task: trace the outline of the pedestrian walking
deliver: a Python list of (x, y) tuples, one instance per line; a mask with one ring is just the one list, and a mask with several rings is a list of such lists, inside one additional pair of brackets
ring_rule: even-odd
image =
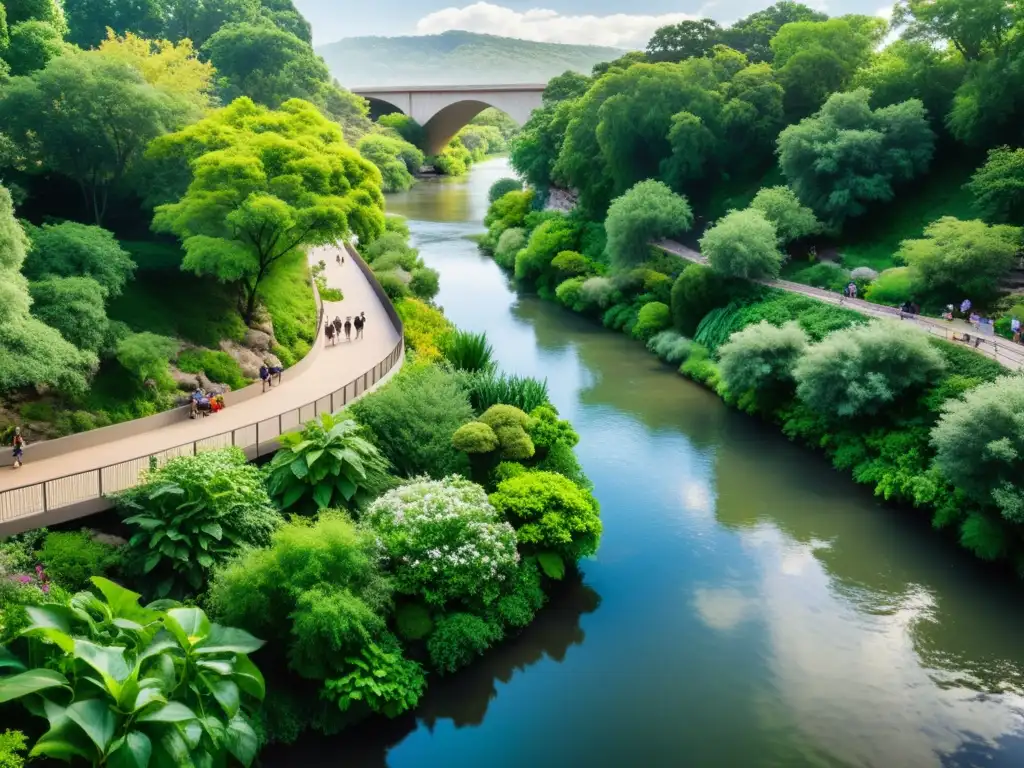
[(23, 451), (27, 444), (22, 436), (20, 427), (16, 428), (12, 443), (13, 447), (13, 463), (12, 468), (16, 469), (21, 467), (23, 463)]
[(972, 306), (972, 302), (968, 299), (964, 299), (960, 306), (960, 311), (962, 315), (966, 318)]
[(337, 315), (333, 322), (333, 325), (337, 336), (340, 337), (342, 330), (342, 322)]
[(1013, 334), (1013, 339), (1014, 343), (1020, 344), (1021, 338), (1021, 321), (1015, 315), (1011, 322), (1011, 330)]
[(347, 316), (344, 326), (344, 330), (346, 338), (346, 341), (351, 341), (351, 333), (352, 327), (351, 318)]
[(848, 286), (848, 296), (853, 299), (857, 299), (857, 286), (855, 282), (851, 281)]
[(356, 332), (356, 339), (362, 339), (364, 322), (361, 316), (356, 316), (354, 320), (354, 325)]

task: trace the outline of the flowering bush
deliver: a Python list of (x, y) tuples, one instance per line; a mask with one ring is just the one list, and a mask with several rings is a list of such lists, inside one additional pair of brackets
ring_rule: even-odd
[(429, 604), (442, 606), (453, 600), (478, 601), (488, 605), (500, 596), (503, 584), (512, 576), (519, 559), (513, 527), (502, 520), (489, 502), (483, 488), (458, 476), (452, 476), (440, 481), (417, 479), (382, 496), (371, 507), (363, 519), (378, 535), (395, 574), (398, 588), (402, 592), (422, 595)]

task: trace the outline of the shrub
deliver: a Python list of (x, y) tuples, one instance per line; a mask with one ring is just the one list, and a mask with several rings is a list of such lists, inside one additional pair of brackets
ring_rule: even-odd
[(485, 423), (477, 421), (466, 423), (453, 434), (452, 440), (454, 448), (472, 454), (485, 454), (495, 451), (499, 446), (498, 439), (493, 429)]
[(510, 192), (520, 192), (522, 189), (522, 183), (519, 179), (507, 177), (504, 177), (494, 182), (489, 189), (488, 194), (488, 201), (491, 205)]
[(373, 241), (361, 247), (360, 250), (367, 262), (372, 263), (388, 253), (412, 254), (415, 259), (416, 251), (407, 244), (407, 234), (391, 230), (385, 232)]
[(338, 678), (325, 680), (323, 697), (335, 702), (343, 713), (354, 704), (367, 707), (371, 710), (392, 718), (416, 707), (426, 687), (426, 681), (421, 664), (403, 658), (397, 643), (389, 650), (371, 642), (364, 646), (358, 655), (346, 658), (347, 673)]
[(680, 374), (712, 389), (717, 389), (719, 381), (719, 371), (718, 367), (711, 358), (708, 350), (698, 344), (694, 344), (689, 356), (679, 369)]
[(314, 524), (304, 520), (283, 525), (274, 534), (268, 548), (243, 550), (215, 571), (208, 594), (209, 609), (223, 621), (260, 633), (286, 652), (289, 667), (304, 678), (321, 681), (346, 672), (345, 658), (359, 653), (370, 642), (383, 641), (388, 635), (382, 615), (390, 604), (391, 586), (379, 570), (379, 550), (373, 532), (358, 528), (342, 514), (322, 513)]
[(865, 293), (865, 299), (875, 303), (887, 305), (899, 305), (914, 298), (917, 292), (919, 281), (917, 273), (911, 267), (895, 267), (883, 271), (867, 289)]
[(671, 330), (667, 330), (653, 336), (648, 342), (648, 349), (654, 353), (665, 362), (677, 366), (687, 359), (694, 345), (693, 341)]
[(388, 463), (373, 444), (363, 436), (363, 428), (356, 421), (327, 413), (322, 413), (319, 422), (311, 419), (301, 430), (281, 435), (281, 446), (268, 466), (267, 485), (270, 493), (284, 510), (302, 501), (307, 508), (319, 510), (327, 508), (358, 511), (389, 486)]
[(851, 278), (851, 274), (845, 269), (837, 264), (826, 262), (821, 262), (800, 270), (791, 276), (794, 281), (813, 286), (836, 291), (840, 291), (847, 286)]
[(396, 302), (404, 298), (409, 296), (411, 292), (407, 281), (400, 270), (390, 270), (392, 271), (374, 272), (377, 280), (388, 297), (391, 301)]
[(791, 396), (794, 388), (793, 370), (798, 360), (805, 352), (808, 342), (807, 335), (794, 321), (778, 327), (763, 321), (734, 334), (719, 350), (719, 370), (722, 381), (730, 392), (739, 397), (749, 393), (761, 404), (778, 402), (781, 398)]
[(415, 299), (405, 298), (396, 304), (396, 308), (403, 322), (405, 341), (415, 351), (419, 358), (429, 362), (437, 360), (442, 356), (439, 347), (440, 340), (452, 330), (452, 325), (439, 310)]
[(401, 372), (388, 386), (370, 394), (352, 404), (351, 412), (359, 422), (369, 428), (374, 441), (399, 474), (406, 477), (425, 475), (438, 478), (466, 471), (466, 456), (452, 447), (451, 440), (456, 430), (474, 416), (468, 395), (453, 375), (432, 365)]
[(609, 306), (615, 293), (615, 288), (610, 278), (602, 277), (590, 277), (581, 286), (581, 297), (585, 304), (591, 307), (598, 307), (603, 309)]
[(892, 321), (877, 321), (868, 325), (835, 332), (806, 351), (794, 370), (798, 396), (806, 405), (820, 413), (835, 417), (846, 418), (877, 413), (906, 393), (923, 387), (933, 382), (945, 366), (942, 357), (921, 331)]
[(587, 306), (583, 299), (583, 286), (586, 281), (585, 277), (574, 277), (566, 280), (559, 284), (555, 292), (557, 301), (564, 306), (574, 311), (583, 311)]
[(416, 268), (420, 262), (417, 252), (413, 250), (390, 250), (383, 253), (379, 256), (370, 264), (375, 274), (398, 270), (402, 270), (410, 272)]
[(480, 421), (492, 429), (498, 441), (500, 458), (506, 460), (523, 460), (532, 457), (535, 452), (535, 447), (526, 429), (530, 423), (530, 418), (524, 411), (511, 405), (503, 404), (496, 404), (487, 409), (480, 417)]
[(1001, 282), (1015, 265), (1022, 229), (1004, 225), (988, 225), (979, 220), (962, 221), (950, 216), (945, 216), (926, 227), (923, 239), (907, 240), (902, 243), (897, 257), (916, 271), (923, 289), (943, 299), (953, 301), (966, 294), (982, 305), (998, 296)]
[(94, 576), (106, 576), (119, 565), (120, 559), (114, 546), (94, 539), (89, 532), (84, 530), (76, 532), (54, 532), (47, 534), (40, 555), (40, 559), (49, 578), (69, 591), (79, 591), (90, 587), (90, 578)]
[(975, 171), (970, 182), (965, 186), (973, 195), (976, 208), (982, 213), (985, 219), (1002, 223), (1024, 224), (1024, 150), (1004, 146), (989, 150), (986, 163)]
[(80, 349), (98, 352), (103, 348), (108, 335), (108, 320), (104, 304), (105, 292), (102, 286), (93, 279), (85, 277), (50, 277), (44, 280), (30, 284), (30, 294), (32, 298), (32, 314), (61, 333), (64, 338)]
[(534, 195), (534, 190), (524, 190), (516, 192), (509, 192), (491, 204), (485, 217), (484, 222), (492, 236), (497, 240), (506, 229), (524, 227), (527, 214), (531, 211)]
[(591, 271), (591, 266), (589, 261), (581, 254), (575, 251), (567, 250), (558, 253), (551, 262), (551, 268), (559, 272), (562, 278), (584, 275)]
[(469, 395), (473, 410), (477, 413), (482, 413), (498, 403), (513, 406), (523, 411), (528, 412), (541, 405), (548, 403), (548, 392), (546, 380), (542, 381), (529, 377), (521, 377), (513, 374), (497, 373), (493, 372), (472, 377), (468, 381)]
[(515, 256), (515, 277), (529, 282), (544, 288), (543, 278), (549, 273), (551, 262), (558, 253), (572, 248), (576, 238), (575, 226), (563, 215), (546, 220), (533, 230), (525, 248)]
[(385, 232), (399, 234), (403, 239), (403, 241), (407, 241), (410, 235), (410, 231), (405, 217), (398, 215), (390, 214), (385, 217)]
[(641, 340), (646, 341), (655, 334), (665, 329), (671, 325), (671, 314), (668, 305), (656, 301), (645, 304), (639, 311), (637, 321), (633, 327), (632, 332), (633, 337)]
[(238, 362), (229, 354), (225, 352), (191, 348), (183, 351), (179, 354), (176, 363), (177, 367), (184, 372), (195, 373), (202, 373), (212, 381), (228, 385), (231, 389), (236, 390), (244, 388), (248, 382)]
[(853, 269), (850, 273), (851, 280), (852, 279), (859, 282), (869, 283), (874, 281), (879, 277), (879, 273), (875, 270), (866, 266), (862, 266)]
[(175, 458), (160, 468), (146, 472), (140, 485), (116, 495), (113, 499), (126, 524), (136, 532), (130, 539), (126, 570), (138, 576), (156, 580), (154, 590), (158, 596), (200, 590), (211, 568), (243, 545), (259, 546), (267, 543), (281, 519), (272, 505), (258, 468), (248, 463), (242, 449), (230, 448)]
[(1021, 480), (1024, 463), (1024, 429), (1021, 419), (1024, 408), (1024, 379), (1014, 376), (1005, 376), (972, 389), (960, 399), (949, 400), (943, 407), (943, 413), (931, 433), (931, 441), (935, 451), (935, 465), (946, 478), (980, 504), (998, 508), (1003, 518), (1017, 524), (1024, 523), (1024, 491)]
[(420, 478), (387, 493), (371, 505), (364, 519), (382, 541), (390, 569), (395, 575), (397, 589), (405, 594), (422, 597), (428, 605), (442, 607), (456, 600), (468, 606), (492, 604), (500, 595), (505, 582), (511, 579), (519, 561), (514, 530), (492, 507), (483, 488), (461, 477), (450, 477), (438, 482)]
[(602, 529), (597, 501), (589, 491), (580, 487), (561, 475), (544, 471), (529, 471), (501, 482), (490, 498), (493, 505), (516, 529), (518, 542), (526, 551), (532, 553), (550, 552), (557, 555), (567, 562), (573, 563), (596, 552)]
[(620, 269), (638, 265), (647, 259), (650, 241), (676, 237), (691, 229), (694, 215), (686, 198), (676, 194), (663, 182), (654, 180), (640, 181), (612, 202), (608, 209), (605, 225), (607, 236), (607, 250), (612, 264)]
[(472, 662), (474, 658), (481, 655), (504, 636), (500, 625), (467, 613), (455, 613), (444, 617), (437, 624), (434, 632), (427, 643), (428, 650), (433, 666), (442, 673), (454, 672)]
[(403, 602), (398, 605), (395, 611), (395, 622), (397, 631), (400, 637), (413, 641), (421, 640), (429, 636), (435, 627), (428, 608), (420, 602)]
[(473, 372), (485, 372), (493, 370), (495, 366), (493, 358), (493, 348), (488, 341), (486, 333), (474, 333), (457, 329), (448, 334), (442, 339), (441, 346), (442, 355), (454, 369)]
[(152, 380), (162, 384), (169, 380), (168, 363), (175, 355), (179, 347), (179, 342), (174, 339), (147, 332), (129, 335), (117, 345), (116, 355), (118, 362), (141, 381)]
[(23, 768), (24, 764), (24, 760), (20, 753), (24, 752), (27, 748), (26, 741), (24, 734), (19, 731), (6, 730), (0, 734), (0, 768)]
[(129, 254), (121, 246), (112, 233), (99, 227), (67, 221), (57, 224), (45, 224), (40, 227), (26, 227), (32, 246), (22, 268), (23, 274), (31, 280), (36, 281), (49, 277), (82, 277), (94, 279), (102, 288), (105, 297), (112, 298), (120, 295), (125, 284), (131, 279), (136, 266)]
[(503, 231), (498, 239), (494, 252), (495, 261), (502, 267), (506, 269), (514, 269), (516, 256), (526, 245), (528, 240), (526, 229), (519, 227), (513, 227)]
[(439, 281), (439, 274), (436, 270), (425, 267), (420, 267), (412, 270), (411, 278), (408, 286), (414, 296), (425, 301), (429, 301), (433, 299), (439, 291), (440, 286)]
[(691, 335), (695, 332), (702, 318), (715, 308), (725, 306), (730, 301), (730, 284), (728, 280), (709, 268), (696, 264), (690, 264), (682, 271), (673, 284), (671, 292), (671, 312), (674, 326), (682, 334)]
[(784, 255), (778, 250), (776, 227), (759, 211), (751, 209), (729, 213), (708, 230), (700, 240), (700, 249), (707, 257), (712, 268), (717, 272), (725, 276), (753, 279), (778, 277)]
[(361, 138), (357, 146), (360, 155), (378, 167), (383, 177), (382, 189), (386, 192), (398, 192), (410, 188), (414, 182), (413, 173), (419, 171), (424, 161), (423, 153), (408, 141), (381, 133), (370, 133)]
[(802, 205), (792, 190), (784, 185), (760, 189), (751, 202), (750, 207), (761, 212), (768, 221), (775, 225), (779, 241), (783, 245), (821, 231), (821, 226), (812, 210)]

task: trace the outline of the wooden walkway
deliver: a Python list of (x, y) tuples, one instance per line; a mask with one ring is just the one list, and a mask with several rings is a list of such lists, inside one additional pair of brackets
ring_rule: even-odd
[[(892, 319), (908, 323), (931, 335), (958, 343), (965, 333), (971, 336), (970, 346), (979, 353), (998, 362), (1011, 370), (1024, 369), (1024, 347), (1002, 338), (979, 335), (976, 329), (962, 320), (947, 321), (921, 315), (909, 315), (901, 313), (899, 309), (869, 302), (861, 299), (845, 298), (842, 294), (785, 280), (756, 280), (755, 282), (774, 288), (802, 295), (852, 310), (867, 316)], [(708, 259), (697, 251), (674, 241), (662, 240), (652, 244), (666, 252), (691, 262), (707, 265)]]
[[(363, 339), (337, 343), (326, 347), (321, 328), (305, 365), (293, 375), (286, 369), (281, 382), (265, 392), (257, 394), (208, 417), (192, 420), (185, 414), (169, 424), (62, 454), (51, 450), (62, 441), (46, 441), (47, 453), (57, 454), (34, 462), (32, 444), (25, 449), (25, 464), (21, 469), (0, 468), (0, 536), (58, 523), (110, 507), (104, 496), (137, 484), (141, 471), (173, 457), (236, 444), (253, 457), (275, 450), (278, 437), (323, 412), (336, 410), (374, 387), (400, 366), (403, 356), (402, 335), (381, 298), (358, 262), (348, 253), (343, 266), (336, 263), (337, 247), (313, 249), (309, 255), (310, 264), (325, 260), (327, 285), (341, 289), (345, 298), (338, 302), (323, 302), (324, 318), (353, 316), (364, 311), (367, 321)], [(97, 430), (96, 437), (101, 439), (105, 430)]]

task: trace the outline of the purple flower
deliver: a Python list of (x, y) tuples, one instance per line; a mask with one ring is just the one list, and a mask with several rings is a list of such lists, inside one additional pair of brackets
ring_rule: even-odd
[(18, 581), (22, 584), (31, 584), (32, 580), (31, 576), (27, 575), (22, 575), (18, 577)]

